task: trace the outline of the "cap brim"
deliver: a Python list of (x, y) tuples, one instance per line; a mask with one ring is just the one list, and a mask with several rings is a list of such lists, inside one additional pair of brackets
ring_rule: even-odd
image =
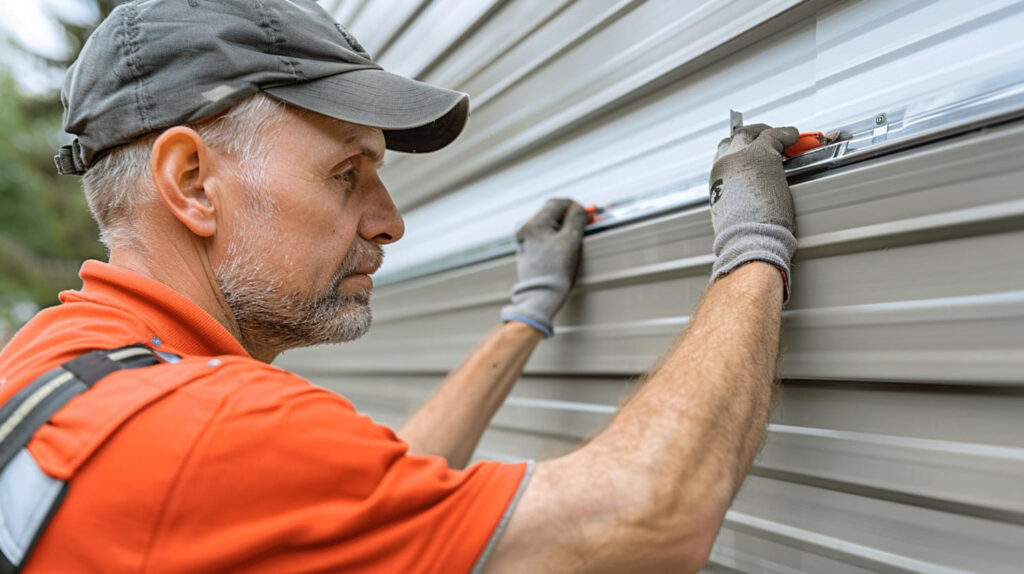
[(378, 69), (364, 69), (351, 71), (306, 82), (263, 89), (265, 93), (286, 102), (336, 119), (383, 129), (388, 149), (404, 152), (420, 153), (438, 150), (452, 142), (462, 131), (469, 113), (469, 96), (463, 93), (441, 88)]

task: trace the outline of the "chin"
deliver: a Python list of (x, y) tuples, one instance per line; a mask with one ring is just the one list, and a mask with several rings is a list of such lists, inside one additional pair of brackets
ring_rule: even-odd
[[(345, 309), (339, 318), (339, 324), (335, 330), (335, 336), (332, 342), (339, 343), (353, 341), (365, 335), (369, 330), (372, 324), (373, 317), (371, 307), (367, 304), (354, 309)], [(365, 295), (369, 296), (368, 290)]]
[(321, 308), (308, 315), (296, 325), (296, 339), (301, 338), (303, 342), (302, 346), (339, 343), (354, 341), (367, 333), (372, 323), (372, 310), (368, 302), (369, 292), (362, 292), (351, 297), (364, 298), (368, 301), (348, 302), (343, 305), (332, 305), (332, 309)]

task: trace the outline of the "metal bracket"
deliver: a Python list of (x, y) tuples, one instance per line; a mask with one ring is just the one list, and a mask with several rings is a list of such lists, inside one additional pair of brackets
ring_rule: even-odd
[(875, 116), (875, 122), (876, 126), (872, 132), (872, 143), (877, 143), (885, 140), (889, 129), (889, 124), (888, 115), (884, 112)]

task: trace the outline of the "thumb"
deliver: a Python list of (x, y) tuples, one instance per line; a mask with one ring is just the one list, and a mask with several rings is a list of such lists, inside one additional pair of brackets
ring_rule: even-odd
[(585, 227), (589, 219), (589, 216), (585, 209), (579, 203), (573, 202), (569, 207), (565, 216), (560, 233), (578, 236), (582, 236)]
[(558, 198), (551, 198), (544, 205), (529, 221), (526, 225), (535, 228), (557, 230), (562, 219), (562, 215), (572, 202), (568, 199)]
[(796, 143), (799, 137), (799, 131), (794, 127), (783, 127), (766, 129), (760, 133), (755, 144), (764, 146), (773, 149), (780, 154), (784, 153), (785, 148)]

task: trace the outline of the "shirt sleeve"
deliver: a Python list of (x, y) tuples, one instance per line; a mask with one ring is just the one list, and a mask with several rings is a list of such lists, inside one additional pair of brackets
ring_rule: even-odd
[(225, 402), (194, 447), (167, 502), (148, 561), (154, 571), (347, 572), (357, 573), (402, 572), (442, 573), (469, 572), (485, 560), (528, 477), (528, 465), (480, 462), (463, 471), (450, 469), (443, 458), (407, 455), (407, 445), (389, 429), (356, 412), (345, 399), (282, 372), (280, 376), (247, 384)]

